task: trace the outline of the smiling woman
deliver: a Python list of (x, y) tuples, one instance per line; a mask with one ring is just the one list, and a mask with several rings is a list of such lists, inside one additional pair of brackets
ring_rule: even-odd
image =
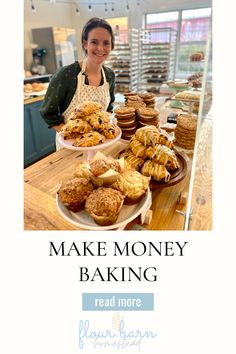
[[(42, 105), (40, 111), (43, 118), (49, 126), (54, 128), (58, 133), (67, 121), (77, 105), (86, 101), (95, 101), (101, 104), (104, 111), (111, 112), (113, 108), (114, 96), (115, 76), (113, 71), (109, 68), (103, 65), (105, 61), (114, 47), (114, 37), (111, 26), (105, 20), (97, 18), (91, 18), (86, 24), (83, 29), (81, 37), (82, 48), (84, 49), (85, 57), (81, 62), (76, 62), (70, 65), (63, 67), (55, 73), (50, 83)], [(59, 145), (57, 141), (57, 149)]]

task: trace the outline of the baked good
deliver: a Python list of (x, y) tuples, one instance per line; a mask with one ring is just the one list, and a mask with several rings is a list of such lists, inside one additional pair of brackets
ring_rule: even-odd
[(128, 100), (125, 104), (126, 107), (132, 107), (136, 110), (139, 108), (146, 107), (146, 104), (142, 101), (130, 101)]
[(147, 125), (149, 126), (142, 127), (137, 130), (135, 134), (135, 138), (138, 140), (145, 146), (158, 144), (160, 134), (157, 128), (158, 127), (156, 127), (152, 125)]
[(175, 145), (183, 148), (189, 150), (193, 150), (194, 148), (195, 140), (197, 125), (197, 117), (193, 115), (187, 114), (181, 114), (177, 116), (177, 123), (175, 131), (175, 138), (174, 143)]
[(85, 121), (81, 119), (72, 120), (71, 118), (61, 129), (61, 134), (63, 135), (64, 139), (73, 139), (77, 137), (81, 134), (90, 132), (92, 129), (92, 127)]
[(90, 168), (89, 163), (86, 161), (81, 162), (81, 161), (76, 164), (73, 176), (76, 177), (84, 177), (82, 178), (90, 179), (92, 174)]
[(91, 101), (86, 101), (78, 105), (75, 109), (75, 113), (78, 118), (81, 118), (89, 115), (95, 112), (96, 111), (102, 110), (102, 106), (100, 103)]
[(105, 124), (110, 122), (110, 115), (108, 112), (102, 111), (97, 111), (85, 117), (87, 123), (88, 122), (92, 127), (92, 128), (96, 130), (103, 129), (104, 125)]
[(140, 127), (141, 126), (152, 125), (157, 126), (159, 123), (159, 111), (152, 108), (144, 107), (146, 108), (141, 108), (137, 110), (137, 114)]
[(123, 157), (127, 163), (131, 166), (132, 169), (139, 170), (143, 165), (145, 161), (145, 158), (142, 158), (135, 156), (131, 150), (127, 150), (127, 151), (121, 153), (120, 156), (121, 157)]
[(179, 166), (179, 165), (175, 154), (173, 150), (164, 145), (157, 145), (154, 147), (151, 146), (146, 149), (146, 156), (150, 158), (152, 160), (157, 163), (168, 167), (168, 169), (170, 169), (174, 170), (180, 167)]
[(103, 174), (109, 170), (109, 169), (113, 169), (114, 171), (121, 172), (121, 167), (118, 161), (110, 157), (106, 157), (106, 159), (98, 159), (90, 163), (90, 169), (93, 175), (95, 176), (99, 176)]
[(82, 178), (74, 177), (72, 178), (62, 182), (62, 184), (57, 193), (59, 199), (68, 209), (74, 211), (72, 212), (77, 212), (83, 206), (85, 201), (90, 194), (94, 189), (94, 188), (93, 184), (86, 178)]
[(29, 83), (28, 83), (24, 85), (24, 92), (27, 93), (31, 93), (33, 90), (33, 88), (31, 84)]
[(118, 217), (120, 211), (123, 204), (124, 199), (124, 195), (119, 191), (111, 188), (100, 187), (94, 190), (88, 197), (85, 204), (85, 208), (87, 212), (91, 215), (96, 223), (102, 226), (111, 225), (115, 223)]
[(166, 182), (168, 182), (170, 178), (170, 173), (169, 173), (164, 165), (157, 164), (156, 162), (149, 160), (147, 160), (144, 164), (141, 171), (143, 175), (150, 177), (152, 177), (154, 180), (159, 181), (163, 180)]
[(135, 133), (137, 128), (137, 124), (135, 110), (133, 107), (119, 107), (114, 110), (115, 116), (117, 120), (117, 125), (121, 128), (122, 132), (122, 139), (124, 139), (129, 140)]
[(127, 170), (123, 172), (122, 172), (117, 180), (113, 185), (112, 183), (112, 188), (119, 190), (126, 197), (124, 203), (130, 204), (131, 203), (135, 203), (139, 202), (148, 189), (150, 180), (150, 177), (143, 176), (142, 174), (137, 171), (133, 170)]
[(45, 89), (45, 85), (44, 84), (39, 82), (37, 83), (38, 82), (33, 82), (32, 85), (33, 91), (38, 92), (36, 91), (41, 91)]
[(114, 110), (115, 116), (118, 120), (121, 119), (126, 119), (134, 116), (135, 114), (135, 109), (132, 107), (118, 107)]
[(104, 123), (102, 128), (100, 129), (99, 130), (100, 133), (105, 136), (106, 139), (112, 139), (116, 138), (119, 134), (119, 130), (117, 126), (115, 124), (111, 123)]
[(130, 142), (130, 146), (129, 144), (131, 150), (136, 157), (139, 157), (144, 158), (145, 156), (145, 151), (146, 147), (138, 140), (133, 137)]
[(182, 91), (176, 94), (175, 97), (176, 98), (183, 99), (196, 100), (200, 100), (201, 92), (197, 91), (194, 91), (188, 90), (186, 91)]
[(147, 108), (154, 108), (155, 106), (155, 95), (152, 93), (149, 92), (145, 93), (140, 93), (139, 95), (143, 100), (146, 105)]
[(204, 59), (204, 52), (200, 51), (195, 53), (194, 53), (190, 56), (190, 60), (193, 61), (200, 61)]
[(92, 131), (88, 133), (86, 133), (84, 134), (75, 139), (75, 140), (72, 145), (76, 147), (89, 147), (101, 144), (105, 142), (105, 137), (96, 131)]

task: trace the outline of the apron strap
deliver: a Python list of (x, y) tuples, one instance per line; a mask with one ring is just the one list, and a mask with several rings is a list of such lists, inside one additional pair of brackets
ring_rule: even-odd
[[(86, 69), (86, 60), (83, 60), (82, 63), (81, 71), (78, 76), (78, 79), (80, 75), (80, 79), (79, 81), (80, 85), (78, 86), (81, 86), (83, 84), (82, 75), (85, 71)], [(107, 82), (103, 67), (101, 68), (103, 79), (104, 85)]]

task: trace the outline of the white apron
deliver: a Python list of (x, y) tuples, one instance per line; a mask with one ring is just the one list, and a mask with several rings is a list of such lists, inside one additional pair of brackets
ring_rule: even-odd
[[(64, 118), (64, 122), (66, 123), (68, 119), (75, 109), (77, 105), (86, 101), (94, 101), (100, 103), (102, 106), (104, 111), (106, 111), (108, 107), (110, 102), (110, 98), (109, 83), (107, 82), (105, 74), (103, 68), (102, 69), (103, 81), (103, 85), (97, 87), (85, 84), (85, 75), (83, 75), (86, 69), (86, 62), (84, 59), (82, 62), (82, 67), (80, 72), (77, 77), (77, 88), (73, 97), (68, 107), (62, 114)], [(56, 148), (57, 150), (61, 147), (58, 141), (58, 132), (56, 135)]]

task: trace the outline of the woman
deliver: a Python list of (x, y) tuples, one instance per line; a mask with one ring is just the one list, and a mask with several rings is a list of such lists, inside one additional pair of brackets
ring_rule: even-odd
[(114, 97), (115, 77), (114, 72), (103, 64), (108, 57), (111, 51), (114, 47), (114, 37), (111, 26), (105, 20), (97, 18), (92, 18), (86, 24), (83, 29), (81, 39), (82, 43), (82, 47), (86, 54), (84, 59), (80, 62), (76, 62), (70, 65), (63, 67), (57, 71), (51, 80), (46, 94), (40, 110), (41, 115), (49, 127), (53, 127), (58, 133), (77, 105), (86, 101), (95, 101), (101, 103), (105, 111), (111, 112), (113, 108)]

